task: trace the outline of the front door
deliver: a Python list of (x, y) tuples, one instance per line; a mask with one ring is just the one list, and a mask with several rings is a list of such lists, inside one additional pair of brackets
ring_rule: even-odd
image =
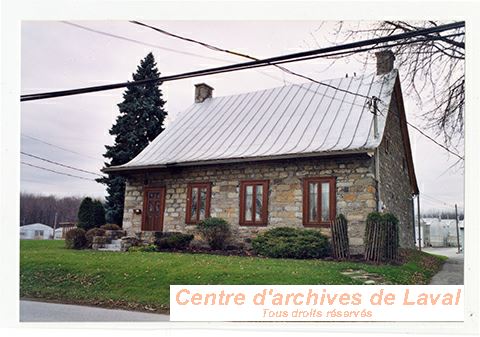
[(165, 195), (165, 187), (158, 187), (156, 188), (144, 188), (144, 213), (142, 225), (142, 231), (163, 231), (163, 219), (164, 215)]

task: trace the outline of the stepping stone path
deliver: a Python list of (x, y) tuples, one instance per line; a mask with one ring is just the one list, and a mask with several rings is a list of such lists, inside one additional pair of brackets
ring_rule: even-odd
[(361, 281), (365, 285), (371, 285), (380, 284), (384, 285), (388, 284), (392, 284), (384, 279), (384, 277), (378, 274), (368, 272), (360, 269), (358, 270), (351, 269), (347, 269), (340, 273), (353, 279)]

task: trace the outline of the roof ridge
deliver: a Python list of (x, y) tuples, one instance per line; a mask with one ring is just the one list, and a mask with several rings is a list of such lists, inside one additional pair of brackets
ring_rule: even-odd
[[(326, 82), (331, 82), (341, 80), (346, 77), (334, 77), (336, 78), (331, 78), (319, 80), (315, 80), (318, 82), (308, 81), (296, 83), (292, 83), (285, 85), (278, 86), (255, 90), (242, 92), (237, 93), (228, 95), (216, 96), (209, 98), (209, 100), (214, 100), (218, 98), (230, 97), (231, 96), (241, 95), (263, 91), (273, 90), (286, 87), (293, 86), (303, 86), (313, 82), (314, 83), (322, 83), (329, 84)], [(353, 79), (358, 79), (367, 78), (371, 76), (379, 78), (389, 76), (393, 72), (398, 69), (394, 69), (390, 72), (385, 74), (378, 75), (374, 72), (365, 73), (359, 76), (354, 76)], [(197, 104), (203, 104), (201, 103), (194, 103)]]

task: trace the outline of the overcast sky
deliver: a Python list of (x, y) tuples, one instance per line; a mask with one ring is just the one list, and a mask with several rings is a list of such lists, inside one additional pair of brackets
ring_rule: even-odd
[[(143, 57), (152, 50), (162, 76), (245, 61), (244, 59), (213, 51), (197, 45), (175, 39), (125, 21), (78, 21), (72, 22), (92, 29), (144, 42), (150, 46), (103, 35), (61, 22), (32, 21), (22, 23), (22, 94), (66, 89), (128, 81)], [(108, 132), (118, 113), (117, 104), (122, 101), (123, 89), (111, 91), (22, 103), (21, 146), (22, 151), (68, 165), (98, 173), (103, 164), (104, 145), (113, 143)], [(333, 24), (310, 21), (291, 21), (287, 22), (265, 21), (250, 22), (246, 21), (148, 21), (148, 23), (175, 33), (207, 42), (227, 49), (239, 51), (260, 58), (301, 51), (310, 48), (329, 45)], [(417, 178), (421, 192), (423, 209), (433, 208), (451, 210), (456, 202), (463, 207), (464, 176), (461, 168), (448, 169), (457, 159), (410, 128), (410, 135)], [(271, 67), (168, 82), (161, 85), (169, 116), (166, 125), (193, 102), (194, 83), (205, 82), (215, 88), (214, 96), (222, 96), (306, 81)], [(72, 195), (102, 197), (106, 194), (104, 186), (95, 182), (57, 174), (22, 165), (21, 170), (21, 191), (62, 196)], [(331, 67), (331, 61), (319, 59), (287, 65), (291, 69), (319, 80), (363, 73), (362, 58), (358, 56), (351, 59), (339, 60)], [(95, 175), (71, 170), (22, 155), (22, 161), (62, 172), (93, 179)], [(422, 127), (419, 107), (405, 94), (405, 103), (408, 120)], [(369, 72), (375, 71), (375, 64), (368, 64)]]

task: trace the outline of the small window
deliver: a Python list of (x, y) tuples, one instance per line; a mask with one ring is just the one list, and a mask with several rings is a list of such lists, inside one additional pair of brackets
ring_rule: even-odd
[(304, 226), (329, 226), (331, 221), (336, 217), (336, 201), (335, 178), (308, 178), (304, 180), (303, 201), (303, 220)]
[(44, 235), (44, 231), (42, 230), (35, 230), (34, 235), (35, 236), (42, 236)]
[(187, 224), (196, 224), (209, 217), (210, 215), (211, 184), (212, 183), (195, 183), (188, 185), (187, 196), (186, 221)]
[(268, 180), (253, 180), (249, 181), (243, 181), (240, 185), (240, 225), (265, 226), (267, 225), (268, 213)]
[(390, 143), (388, 137), (385, 137), (385, 153), (387, 154), (389, 153), (389, 149)]

